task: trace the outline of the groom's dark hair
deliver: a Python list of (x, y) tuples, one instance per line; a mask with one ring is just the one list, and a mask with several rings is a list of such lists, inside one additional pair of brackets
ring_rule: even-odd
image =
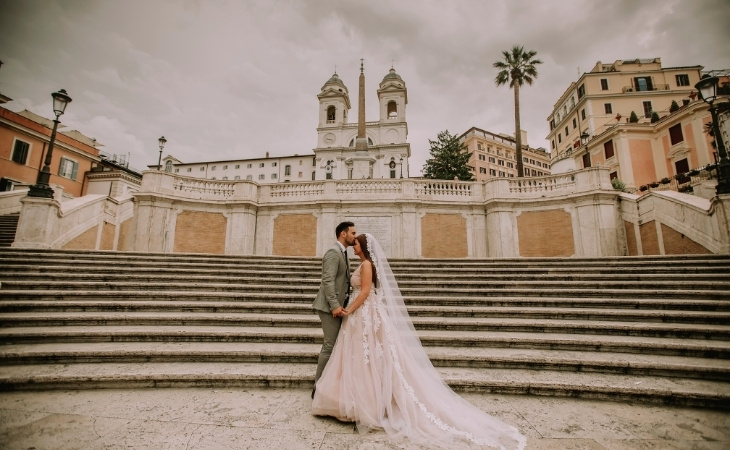
[(344, 221), (346, 222), (341, 222), (336, 228), (336, 238), (339, 238), (341, 232), (346, 231), (351, 227), (354, 227), (355, 225), (354, 223), (349, 221)]

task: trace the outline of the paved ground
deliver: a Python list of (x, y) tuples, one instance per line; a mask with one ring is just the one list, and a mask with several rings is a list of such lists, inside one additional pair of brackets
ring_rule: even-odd
[[(360, 435), (352, 426), (330, 419), (313, 417), (310, 412), (310, 390), (260, 389), (196, 389), (95, 390), (36, 392), (8, 392), (0, 394), (0, 448), (5, 449), (204, 449), (413, 449), (424, 448), (405, 442), (393, 442), (383, 432)], [(464, 394), (467, 399), (485, 411), (519, 428), (528, 438), (528, 449), (730, 449), (730, 413), (718, 411), (542, 397)]]

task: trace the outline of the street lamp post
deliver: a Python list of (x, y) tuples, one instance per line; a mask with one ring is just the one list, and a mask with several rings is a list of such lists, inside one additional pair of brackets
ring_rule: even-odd
[(581, 135), (580, 136), (581, 142), (584, 144), (585, 148), (585, 154), (583, 158), (584, 165), (584, 169), (585, 168), (591, 167), (590, 152), (589, 154), (588, 145), (588, 140), (590, 136), (587, 131), (583, 131)]
[(163, 149), (167, 141), (163, 136), (158, 139), (159, 146), (160, 152), (159, 150), (158, 166), (158, 170), (162, 170), (161, 165), (161, 158)]
[(28, 194), (29, 197), (48, 198), (53, 198), (53, 189), (49, 186), (50, 174), (50, 167), (52, 160), (52, 155), (58, 124), (60, 123), (59, 118), (64, 112), (66, 107), (72, 100), (64, 89), (60, 89), (59, 91), (52, 94), (53, 100), (53, 109), (56, 117), (54, 123), (47, 153), (45, 158), (44, 165), (38, 174), (36, 184), (30, 187)]
[(716, 189), (716, 194), (726, 194), (730, 193), (730, 161), (728, 158), (727, 151), (720, 132), (717, 112), (717, 108), (713, 104), (717, 97), (718, 77), (715, 76), (711, 77), (705, 75), (695, 86), (704, 101), (709, 104), (709, 109), (711, 114), (713, 131), (714, 136), (719, 158), (720, 158), (717, 169), (718, 177), (718, 182)]

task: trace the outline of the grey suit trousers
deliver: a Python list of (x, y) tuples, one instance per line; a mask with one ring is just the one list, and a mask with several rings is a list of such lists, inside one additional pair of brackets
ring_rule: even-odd
[(317, 311), (320, 318), (324, 337), (323, 345), (318, 358), (318, 364), (315, 379), (315, 383), (319, 380), (326, 365), (329, 360), (341, 326), (342, 318), (338, 317), (337, 318), (333, 317), (331, 312)]

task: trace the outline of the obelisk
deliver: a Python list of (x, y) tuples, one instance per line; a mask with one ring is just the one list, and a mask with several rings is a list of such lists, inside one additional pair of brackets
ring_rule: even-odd
[(366, 122), (365, 119), (365, 83), (363, 59), (361, 59), (361, 72), (359, 78), (358, 114), (358, 128), (355, 148), (358, 153), (363, 151), (367, 152)]

